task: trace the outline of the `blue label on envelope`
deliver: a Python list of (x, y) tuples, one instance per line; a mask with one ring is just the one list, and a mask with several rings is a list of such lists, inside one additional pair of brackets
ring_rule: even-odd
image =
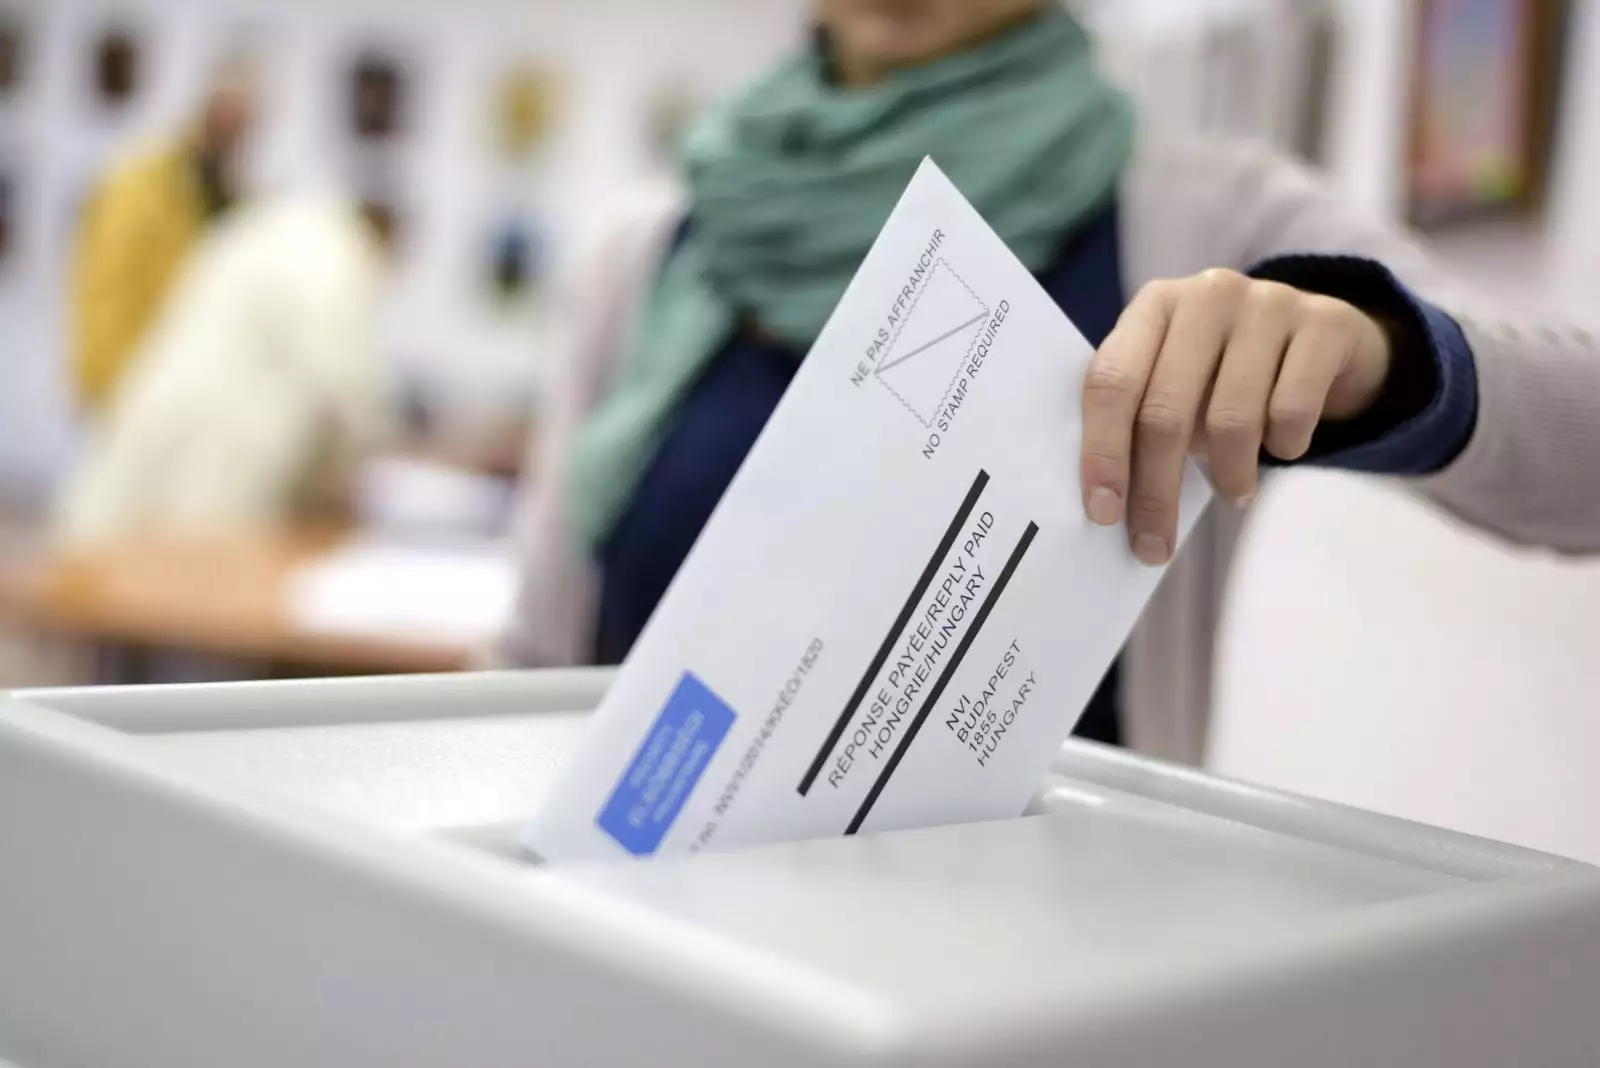
[(597, 825), (632, 855), (648, 855), (655, 852), (736, 718), (734, 712), (692, 673), (685, 673), (651, 728), (597, 818)]

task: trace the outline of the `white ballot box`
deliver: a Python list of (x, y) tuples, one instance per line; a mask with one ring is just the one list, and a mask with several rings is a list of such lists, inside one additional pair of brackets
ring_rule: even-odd
[(1600, 1065), (1600, 872), (1572, 862), (1220, 781), (1091, 746), (1068, 745), (1026, 818), (656, 860), (536, 868), (522, 857), (516, 836), (607, 681), (599, 672), (22, 693), (0, 702), (0, 1058), (27, 1068), (283, 1068), (503, 1065), (1012, 1066), (1525, 1068)]

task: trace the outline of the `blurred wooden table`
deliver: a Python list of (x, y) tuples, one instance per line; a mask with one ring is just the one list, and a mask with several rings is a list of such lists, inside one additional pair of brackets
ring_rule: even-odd
[(194, 653), (295, 671), (335, 673), (418, 673), (463, 670), (471, 661), (472, 649), (447, 643), (431, 644), (389, 636), (320, 632), (297, 624), (290, 611), (289, 582), (298, 568), (321, 557), (340, 542), (344, 533), (335, 529), (309, 529), (221, 538), (151, 537), (71, 557), (35, 553), (0, 568), (0, 617), (29, 630), (113, 647)]

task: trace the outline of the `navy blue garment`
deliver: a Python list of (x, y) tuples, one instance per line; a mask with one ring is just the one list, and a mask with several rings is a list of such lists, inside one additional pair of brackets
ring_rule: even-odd
[[(634, 642), (798, 368), (803, 355), (743, 333), (730, 341), (712, 361), (678, 407), (674, 421), (625, 512), (599, 554), (602, 575), (596, 654), (598, 663), (619, 663)], [(1065, 240), (1053, 264), (1038, 275), (1040, 282), (1091, 343), (1098, 346), (1113, 327), (1127, 300), (1122, 290), (1117, 215), (1113, 205)], [(1119, 741), (1115, 666), (1098, 689), (1080, 722), (1080, 733), (1109, 743)]]
[[(674, 420), (628, 506), (598, 554), (602, 577), (596, 644), (597, 662), (619, 663), (635, 641), (799, 367), (803, 355), (741, 331), (715, 356), (678, 406)], [(1464, 447), (1476, 418), (1476, 380), (1470, 347), (1455, 322), (1409, 293), (1382, 267), (1365, 260), (1333, 257), (1284, 257), (1260, 264), (1251, 274), (1346, 300), (1372, 313), (1389, 328), (1397, 356), (1382, 395), (1363, 419), (1318, 428), (1308, 461), (1388, 474), (1422, 474), (1442, 467)], [(1099, 347), (1125, 306), (1115, 205), (1066, 238), (1053, 264), (1038, 275), (1040, 283), (1092, 344)], [(1114, 743), (1120, 740), (1117, 666), (1113, 664), (1079, 721), (1078, 736)]]
[(1416, 297), (1379, 263), (1355, 257), (1319, 255), (1278, 256), (1251, 269), (1250, 275), (1339, 299), (1367, 312), (1388, 328), (1394, 353), (1388, 381), (1370, 409), (1356, 420), (1320, 424), (1303, 463), (1394, 476), (1421, 476), (1441, 470), (1464, 449), (1477, 422), (1477, 375), (1472, 350), (1459, 324), (1443, 311)]

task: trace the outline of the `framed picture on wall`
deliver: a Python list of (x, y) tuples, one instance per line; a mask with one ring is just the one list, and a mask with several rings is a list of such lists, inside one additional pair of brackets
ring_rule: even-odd
[(1461, 215), (1536, 207), (1542, 195), (1560, 79), (1560, 44), (1565, 5), (1561, 0), (1418, 0), (1407, 177), (1411, 219), (1420, 224), (1436, 224)]
[(348, 101), (351, 132), (358, 140), (375, 141), (393, 139), (403, 130), (408, 81), (403, 66), (394, 56), (375, 49), (368, 49), (359, 54), (352, 62), (348, 76)]
[(13, 12), (0, 12), (0, 100), (12, 95), (22, 88), (25, 76), (26, 52), (26, 32), (20, 15)]
[(487, 251), (486, 274), (491, 292), (501, 306), (510, 304), (530, 294), (541, 282), (546, 258), (545, 240), (539, 228), (526, 218), (512, 216), (505, 219), (491, 229)]
[(527, 156), (545, 140), (553, 124), (559, 96), (559, 80), (553, 71), (530, 64), (521, 64), (505, 72), (499, 82), (495, 97), (495, 134), (500, 152), (505, 158), (515, 160)]
[(132, 27), (119, 25), (105, 28), (94, 41), (90, 50), (90, 75), (93, 98), (100, 107), (109, 110), (118, 110), (128, 104), (139, 92), (144, 61), (142, 40)]
[(8, 171), (0, 171), (0, 271), (4, 270), (10, 259), (16, 239), (17, 221), (17, 193), (15, 177)]
[(370, 193), (361, 197), (358, 203), (358, 210), (375, 237), (380, 241), (397, 257), (401, 252), (406, 229), (403, 214), (393, 198), (380, 194)]

